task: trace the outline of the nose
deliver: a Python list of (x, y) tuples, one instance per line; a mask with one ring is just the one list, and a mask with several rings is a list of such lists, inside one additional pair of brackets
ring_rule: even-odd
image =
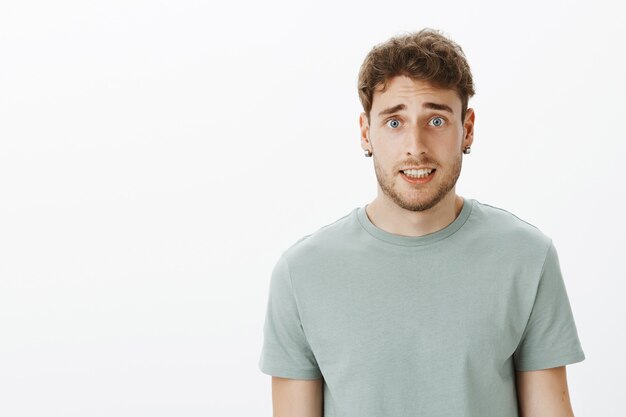
[(407, 154), (411, 154), (416, 156), (420, 154), (426, 154), (428, 149), (427, 148), (427, 139), (425, 133), (420, 131), (419, 126), (409, 130), (407, 134), (407, 143), (406, 148)]

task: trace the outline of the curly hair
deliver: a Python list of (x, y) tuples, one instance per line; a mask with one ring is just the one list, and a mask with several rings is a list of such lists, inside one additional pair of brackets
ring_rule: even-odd
[(378, 86), (382, 84), (381, 91), (385, 92), (389, 80), (398, 75), (404, 75), (416, 80), (426, 81), (436, 88), (453, 89), (458, 93), (462, 103), (461, 121), (465, 119), (469, 98), (475, 94), (471, 72), (462, 49), (459, 45), (436, 30), (431, 28), (425, 28), (420, 31), (392, 37), (385, 42), (374, 46), (366, 56), (359, 70), (358, 83), (358, 91), (360, 100), (369, 122), (374, 92)]

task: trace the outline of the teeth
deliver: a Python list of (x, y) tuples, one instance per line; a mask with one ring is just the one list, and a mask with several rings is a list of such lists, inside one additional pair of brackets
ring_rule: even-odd
[(421, 169), (417, 170), (411, 169), (413, 170), (407, 170), (403, 171), (406, 175), (411, 177), (422, 178), (428, 176), (432, 171), (432, 169)]

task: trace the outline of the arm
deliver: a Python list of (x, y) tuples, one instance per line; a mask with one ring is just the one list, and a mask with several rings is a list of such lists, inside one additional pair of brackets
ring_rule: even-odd
[(540, 417), (544, 416), (559, 417), (574, 417), (570, 401), (567, 383), (565, 366), (551, 368), (532, 371), (516, 371), (517, 392), (520, 417)]
[(293, 416), (304, 417), (323, 417), (323, 378), (319, 378), (314, 380), (292, 379), (277, 377), (272, 377), (273, 417), (289, 417)]

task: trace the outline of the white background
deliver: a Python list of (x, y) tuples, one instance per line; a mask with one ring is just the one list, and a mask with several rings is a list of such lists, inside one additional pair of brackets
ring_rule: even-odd
[(2, 1), (0, 16), (0, 416), (271, 416), (270, 378), (258, 369), (270, 272), (282, 251), (297, 239), (371, 201), (377, 193), (372, 159), (364, 157), (359, 144), (357, 72), (368, 50), (394, 35), (427, 27), (439, 29), (462, 46), (474, 74), (477, 95), (469, 102), (476, 112), (473, 152), (465, 157), (456, 193), (506, 209), (540, 228), (555, 241), (586, 360), (568, 367), (570, 394), (576, 416), (617, 416), (623, 414), (625, 289), (623, 259), (625, 247), (624, 186), (626, 72), (624, 11), (619, 1), (511, 3), (507, 2), (273, 2), (127, 1)]

